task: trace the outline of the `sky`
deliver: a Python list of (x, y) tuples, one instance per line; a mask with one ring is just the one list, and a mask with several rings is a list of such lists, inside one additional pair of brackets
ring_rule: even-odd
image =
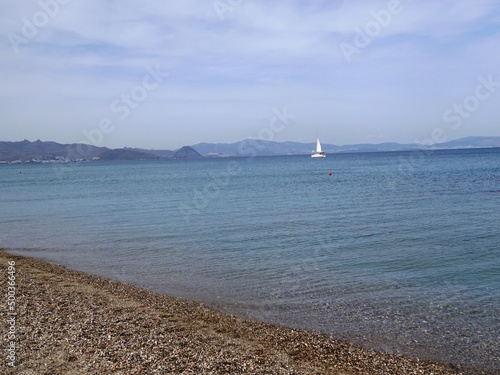
[(500, 136), (500, 0), (331, 0), (184, 0), (180, 1), (130, 0), (0, 0), (0, 141), (37, 140), (92, 144), (96, 146), (173, 149), (202, 142), (230, 143), (249, 138), (282, 141), (314, 142), (317, 136), (324, 143), (339, 144), (397, 142), (439, 142), (467, 136)]

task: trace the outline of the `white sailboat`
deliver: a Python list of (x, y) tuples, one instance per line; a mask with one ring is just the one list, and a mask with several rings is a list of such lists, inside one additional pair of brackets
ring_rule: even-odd
[(321, 145), (318, 137), (317, 139), (316, 146), (316, 150), (312, 152), (311, 157), (314, 158), (325, 158), (326, 156), (326, 155), (322, 150)]

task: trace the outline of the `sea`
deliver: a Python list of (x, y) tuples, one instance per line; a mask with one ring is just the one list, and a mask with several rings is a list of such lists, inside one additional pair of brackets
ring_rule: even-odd
[(329, 154), (325, 159), (312, 159), (309, 155), (172, 160), (95, 162), (60, 164), (22, 164), (0, 165), (0, 246), (12, 253), (39, 258), (162, 293), (198, 301), (228, 313), (297, 328), (319, 331), (343, 341), (386, 352), (500, 371), (500, 148), (455, 150), (425, 150), (405, 152)]

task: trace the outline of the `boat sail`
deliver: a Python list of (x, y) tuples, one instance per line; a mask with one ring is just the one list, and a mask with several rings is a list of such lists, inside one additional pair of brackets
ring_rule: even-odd
[(314, 158), (325, 158), (326, 156), (326, 155), (322, 150), (321, 145), (318, 137), (317, 139), (316, 146), (316, 150), (312, 152), (311, 157)]

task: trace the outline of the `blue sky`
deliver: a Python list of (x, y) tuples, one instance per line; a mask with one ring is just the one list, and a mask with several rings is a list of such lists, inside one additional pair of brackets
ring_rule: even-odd
[[(201, 142), (234, 142), (248, 137), (311, 142), (319, 135), (323, 143), (346, 144), (352, 143), (409, 142), (428, 139), (439, 133), (439, 141), (470, 135), (499, 135), (500, 69), (500, 2), (496, 0), (397, 0), (291, 1), (234, 0), (137, 1), (59, 0), (22, 1), (0, 0), (0, 140), (52, 140), (63, 143), (83, 142), (112, 147), (176, 148)], [(272, 127), (276, 111), (283, 111), (296, 116), (284, 126)]]

